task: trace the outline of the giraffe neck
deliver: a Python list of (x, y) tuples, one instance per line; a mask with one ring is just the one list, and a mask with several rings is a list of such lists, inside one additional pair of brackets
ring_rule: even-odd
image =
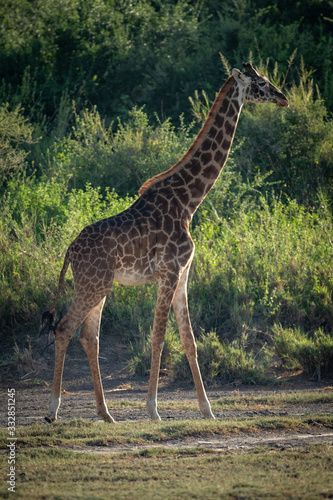
[(189, 218), (191, 218), (214, 184), (219, 176), (227, 159), (232, 143), (243, 102), (243, 97), (234, 78), (230, 77), (217, 96), (206, 121), (193, 144), (180, 161), (169, 170), (150, 179), (140, 188), (139, 195), (152, 189), (167, 197), (173, 196), (175, 202), (182, 205)]

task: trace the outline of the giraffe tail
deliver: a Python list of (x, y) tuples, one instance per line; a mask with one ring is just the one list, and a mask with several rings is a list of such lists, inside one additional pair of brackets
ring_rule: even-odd
[(63, 284), (65, 276), (71, 260), (71, 247), (69, 247), (67, 251), (65, 256), (63, 265), (60, 273), (57, 290), (55, 299), (52, 305), (49, 310), (44, 311), (42, 315), (41, 322), (42, 326), (40, 336), (42, 332), (52, 330), (55, 332), (54, 319), (54, 311), (57, 303), (60, 297)]
[(48, 311), (52, 314), (55, 309), (55, 307), (60, 297), (63, 284), (65, 276), (71, 260), (71, 246), (70, 246), (67, 251), (64, 260), (62, 268), (60, 273), (57, 290), (55, 299), (52, 305)]

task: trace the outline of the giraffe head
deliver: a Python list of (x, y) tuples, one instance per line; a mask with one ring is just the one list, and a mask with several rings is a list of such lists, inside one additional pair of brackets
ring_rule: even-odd
[(285, 95), (281, 92), (264, 76), (259, 75), (254, 69), (250, 63), (243, 63), (244, 69), (243, 73), (237, 69), (233, 69), (232, 73), (235, 79), (238, 83), (244, 97), (244, 101), (248, 101), (258, 103), (274, 103), (278, 106), (283, 107), (289, 107), (289, 102)]

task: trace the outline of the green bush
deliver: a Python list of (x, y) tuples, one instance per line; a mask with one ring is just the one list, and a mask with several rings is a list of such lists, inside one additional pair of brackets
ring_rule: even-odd
[[(79, 190), (68, 192), (65, 187), (53, 182), (42, 184), (33, 179), (16, 178), (10, 182), (6, 195), (1, 201), (0, 228), (0, 330), (5, 335), (19, 333), (25, 324), (25, 331), (37, 331), (41, 312), (49, 305), (55, 292), (65, 252), (71, 242), (87, 224), (122, 211), (134, 200), (129, 198), (121, 199), (114, 193), (108, 192), (103, 199), (98, 188), (94, 189), (88, 186), (85, 191)], [(68, 272), (66, 281), (70, 286), (65, 287), (59, 306), (69, 305), (72, 294), (72, 274)]]
[(301, 332), (300, 329), (291, 328), (287, 329), (282, 328), (281, 325), (275, 325), (273, 329), (273, 341), (276, 353), (285, 367), (291, 369), (301, 367), (310, 377), (315, 378), (320, 381), (322, 377), (331, 376), (333, 373), (333, 339), (331, 335), (325, 334), (323, 330), (319, 329), (311, 336)]
[[(118, 0), (110, 2), (95, 0), (42, 0), (29, 1), (11, 0), (1, 9), (0, 18), (2, 28), (0, 32), (0, 68), (6, 68), (6, 72), (0, 71), (0, 79), (6, 78), (2, 85), (1, 93), (11, 100), (20, 102), (34, 118), (39, 120), (44, 114), (52, 127), (52, 121), (57, 113), (60, 101), (66, 92), (73, 100), (96, 104), (102, 113), (112, 118), (125, 115), (135, 105), (150, 103), (150, 110), (163, 114), (163, 107), (169, 110), (171, 106), (176, 112), (172, 116), (178, 116), (179, 100), (186, 101), (188, 85), (184, 76), (188, 71), (188, 65), (193, 71), (197, 64), (193, 56), (195, 52), (198, 56), (201, 31), (199, 27), (200, 8), (188, 2), (167, 1), (157, 5), (141, 0), (135, 0), (130, 5)], [(200, 58), (204, 63), (205, 58), (202, 54)]]
[[(203, 334), (197, 342), (198, 358), (201, 371), (204, 382), (210, 384), (214, 382), (251, 384), (256, 383), (265, 383), (270, 379), (267, 374), (272, 355), (263, 347), (256, 357), (251, 351), (247, 352), (244, 343), (236, 341), (230, 344), (226, 344), (220, 341), (214, 331), (207, 334)], [(185, 354), (182, 349), (178, 332), (172, 328), (168, 328), (166, 334), (161, 361), (161, 369), (171, 373), (174, 380), (192, 380), (192, 374)], [(134, 374), (145, 375), (150, 371), (151, 351), (150, 336), (141, 330), (139, 340), (131, 346), (132, 356), (129, 362), (130, 371)]]
[(14, 176), (20, 174), (24, 171), (24, 161), (28, 154), (24, 147), (32, 142), (32, 127), (23, 116), (21, 108), (17, 107), (14, 111), (10, 111), (8, 105), (0, 105), (0, 188), (10, 180)]
[[(287, 59), (296, 47), (308, 67), (317, 68), (318, 84), (330, 110), (333, 106), (331, 53), (332, 43), (330, 0), (315, 1), (299, 3), (276, 0), (268, 5), (266, 1), (240, 1), (228, 0), (218, 3), (210, 1), (192, 2), (188, 0), (155, 2), (135, 0), (129, 5), (119, 0), (110, 2), (97, 0), (10, 0), (3, 4), (0, 13), (0, 97), (15, 106), (20, 103), (35, 123), (43, 121), (48, 132), (56, 125), (61, 101), (67, 96), (69, 100), (96, 105), (102, 114), (112, 120), (119, 116), (123, 118), (133, 106), (146, 104), (149, 116), (155, 112), (176, 118), (186, 107), (187, 98), (197, 88), (206, 90), (212, 98), (224, 79), (216, 66), (217, 53), (220, 49), (236, 68), (251, 53), (263, 58), (271, 57), (272, 49), (284, 72), (287, 68)], [(291, 71), (289, 81), (294, 77)]]
[[(241, 341), (237, 340), (229, 344), (220, 341), (215, 332), (202, 335), (197, 344), (198, 359), (203, 379), (207, 383), (217, 382), (245, 384), (264, 383), (268, 381), (267, 371), (271, 357), (267, 349), (262, 349), (260, 353), (257, 357), (251, 351), (247, 352)], [(175, 379), (184, 379), (189, 380), (192, 376), (185, 354), (183, 354), (175, 364), (174, 375)]]
[[(300, 64), (299, 84), (294, 83), (287, 92), (290, 104), (290, 108), (278, 109), (273, 106), (261, 106), (251, 105), (244, 108), (237, 133), (241, 142), (234, 159), (244, 179), (251, 181), (259, 172), (263, 175), (269, 173), (268, 180), (274, 185), (277, 192), (295, 200), (306, 206), (316, 204), (318, 188), (322, 190), (332, 203), (333, 199), (333, 158), (332, 154), (333, 140), (333, 121), (327, 112), (326, 106), (320, 95), (318, 87), (314, 88), (313, 75), (305, 70), (304, 64)], [(283, 83), (277, 72), (270, 77), (280, 88)]]
[(332, 218), (322, 198), (319, 211), (309, 210), (293, 201), (286, 203), (273, 198), (270, 203), (262, 198), (259, 207), (247, 210), (247, 202), (227, 218), (223, 218), (223, 209), (204, 202), (201, 218), (201, 225), (196, 227), (194, 233), (196, 249), (189, 285), (189, 303), (192, 320), (196, 333), (199, 325), (206, 331), (215, 330), (221, 338), (233, 339), (241, 336), (243, 331), (250, 331), (254, 338), (263, 339), (273, 323), (279, 322), (285, 327), (298, 326), (307, 331), (323, 328), (329, 332), (333, 327), (333, 299)]
[(162, 123), (158, 119), (155, 127), (151, 125), (144, 110), (135, 108), (129, 113), (128, 121), (124, 124), (119, 120), (115, 132), (112, 126), (106, 127), (98, 112), (95, 108), (90, 111), (86, 110), (82, 115), (75, 114), (75, 125), (70, 136), (62, 141), (57, 148), (57, 153), (51, 161), (50, 169), (48, 175), (67, 182), (70, 188), (84, 189), (88, 182), (95, 187), (100, 187), (102, 191), (110, 187), (123, 197), (129, 194), (134, 195), (145, 180), (167, 169), (180, 158), (193, 138), (190, 134), (191, 126), (185, 127), (182, 117), (180, 117), (180, 127), (176, 130), (171, 124), (170, 120), (166, 120)]

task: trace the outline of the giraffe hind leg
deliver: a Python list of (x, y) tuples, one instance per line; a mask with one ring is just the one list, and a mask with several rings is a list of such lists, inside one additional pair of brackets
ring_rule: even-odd
[(80, 317), (74, 314), (74, 309), (72, 305), (67, 313), (57, 326), (55, 333), (55, 356), (53, 380), (48, 415), (44, 418), (49, 422), (57, 420), (57, 415), (61, 400), (61, 390), (63, 371), (66, 352), (70, 341), (74, 333), (83, 321), (84, 317)]
[(83, 323), (81, 332), (80, 341), (84, 348), (88, 358), (92, 375), (96, 399), (97, 414), (106, 422), (115, 422), (109, 413), (107, 407), (104, 396), (98, 358), (99, 352), (99, 334), (102, 311), (105, 301), (104, 297), (99, 304), (90, 311)]
[(77, 295), (76, 295), (72, 304), (66, 315), (62, 319), (57, 326), (55, 333), (55, 357), (53, 381), (49, 406), (48, 414), (45, 418), (49, 423), (56, 420), (61, 401), (61, 389), (65, 356), (70, 341), (74, 333), (81, 324), (92, 309), (102, 301), (102, 297), (95, 298), (94, 302), (86, 303)]

